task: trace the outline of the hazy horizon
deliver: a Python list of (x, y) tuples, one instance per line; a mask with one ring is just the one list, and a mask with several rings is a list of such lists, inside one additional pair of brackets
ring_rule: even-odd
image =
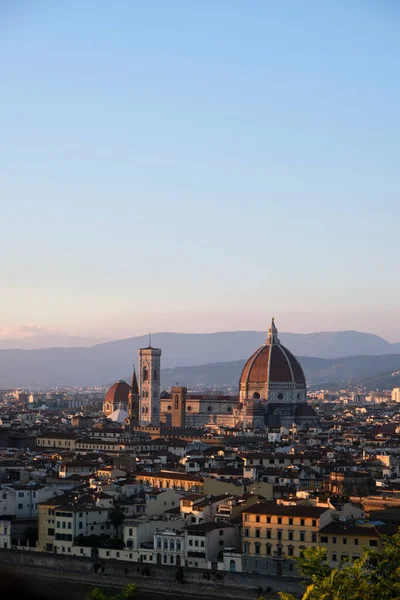
[(279, 3), (204, 0), (200, 3), (154, 0), (146, 4), (132, 0), (17, 3), (7, 0), (0, 5), (2, 69), (0, 91), (2, 235), (0, 340), (49, 335), (74, 335), (100, 339), (116, 339), (157, 331), (265, 330), (273, 314), (281, 331), (298, 333), (350, 329), (377, 334), (392, 342), (400, 342), (400, 279), (398, 275), (400, 204), (398, 197), (398, 172), (400, 161), (400, 65), (399, 6), (395, 3), (338, 0), (335, 4), (316, 1)]
[[(214, 320), (210, 318), (208, 325), (204, 319), (204, 315), (174, 315), (174, 321), (178, 323), (177, 327), (171, 327), (171, 320), (170, 315), (147, 315), (139, 317), (142, 325), (132, 324), (132, 320), (127, 319), (124, 325), (119, 320), (100, 323), (85, 323), (81, 327), (72, 325), (62, 328), (34, 325), (10, 327), (0, 327), (0, 340), (49, 339), (61, 339), (66, 336), (77, 337), (88, 339), (94, 343), (147, 335), (150, 330), (153, 334), (162, 333), (214, 333), (232, 331), (267, 331), (270, 320), (253, 315), (249, 318), (243, 315), (225, 316), (216, 315)], [(391, 343), (400, 342), (400, 333), (396, 327), (390, 328), (387, 332), (379, 321), (379, 315), (372, 315), (365, 319), (357, 319), (352, 315), (342, 315), (338, 328), (331, 322), (337, 318), (337, 314), (328, 318), (324, 316), (309, 315), (307, 320), (304, 315), (280, 315), (275, 320), (281, 333), (306, 334), (341, 331), (357, 331), (377, 335)], [(146, 327), (146, 323), (152, 323), (153, 327)], [(359, 326), (354, 325), (358, 322)]]

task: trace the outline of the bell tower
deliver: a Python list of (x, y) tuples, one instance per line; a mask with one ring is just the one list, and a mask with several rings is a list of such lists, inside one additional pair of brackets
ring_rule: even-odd
[(135, 368), (133, 368), (132, 380), (129, 391), (128, 402), (128, 409), (129, 417), (130, 431), (132, 432), (134, 426), (137, 426), (139, 423), (139, 405), (140, 397), (138, 385)]
[(144, 426), (149, 425), (159, 426), (160, 422), (160, 385), (161, 349), (151, 347), (151, 340), (149, 335), (149, 347), (138, 349), (139, 359), (139, 390), (140, 394), (139, 411), (139, 423)]
[(187, 388), (183, 387), (176, 386), (171, 389), (172, 399), (172, 427), (185, 427), (186, 402)]

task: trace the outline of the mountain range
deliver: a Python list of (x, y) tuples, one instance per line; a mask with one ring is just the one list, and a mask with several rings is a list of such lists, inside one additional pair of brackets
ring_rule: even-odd
[[(307, 383), (313, 388), (339, 388), (345, 384), (356, 387), (367, 385), (369, 389), (388, 389), (400, 385), (400, 354), (392, 355), (364, 356), (345, 357), (334, 359), (327, 359), (308, 357), (297, 357), (304, 370)], [(240, 375), (246, 359), (236, 361), (206, 364), (194, 367), (180, 367), (162, 370), (161, 376), (163, 389), (168, 389), (175, 384), (189, 386), (193, 389), (222, 389), (231, 388), (233, 391), (237, 389)]]
[[(139, 336), (85, 347), (22, 349), (0, 349), (0, 387), (34, 387), (103, 385), (126, 376), (131, 372), (133, 363), (137, 364), (137, 349), (148, 345), (148, 336)], [(381, 372), (399, 368), (395, 354), (400, 352), (400, 344), (391, 344), (379, 336), (355, 331), (341, 331), (306, 334), (279, 333), (281, 342), (298, 357), (314, 357), (310, 359), (301, 358), (306, 370), (310, 368), (310, 377), (314, 377), (314, 372), (321, 372), (321, 376), (327, 381), (332, 373), (343, 375), (356, 374), (356, 364), (367, 364), (361, 361), (362, 356), (370, 356), (369, 366), (367, 370), (360, 366), (363, 373), (378, 365)], [(207, 368), (210, 363), (229, 363), (233, 361), (240, 363), (265, 341), (266, 332), (237, 331), (206, 334), (159, 333), (152, 335), (152, 345), (162, 348), (162, 368), (170, 369), (202, 365)], [(336, 363), (347, 366), (342, 368), (326, 363), (320, 359), (335, 359)], [(339, 357), (355, 357), (359, 361), (350, 361)], [(313, 360), (313, 368), (306, 366), (306, 360)]]

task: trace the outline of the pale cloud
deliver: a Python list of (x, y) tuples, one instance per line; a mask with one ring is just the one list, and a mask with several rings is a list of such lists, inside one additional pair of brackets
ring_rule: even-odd
[(0, 325), (0, 338), (5, 339), (16, 339), (45, 336), (57, 333), (61, 333), (59, 329), (55, 327), (45, 327), (35, 324), (20, 324), (22, 325), (8, 326)]

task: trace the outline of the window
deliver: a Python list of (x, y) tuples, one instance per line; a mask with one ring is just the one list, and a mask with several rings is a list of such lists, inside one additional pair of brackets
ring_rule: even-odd
[(79, 523), (79, 529), (82, 529), (83, 527), (83, 523), (81, 520)]
[(220, 530), (219, 532), (219, 536), (222, 536), (224, 532), (222, 531), (224, 530)]
[(294, 539), (294, 534), (293, 530), (289, 530), (288, 533), (288, 539), (289, 541), (293, 541)]
[(18, 509), (21, 510), (23, 509), (23, 504), (18, 504)]
[(269, 516), (266, 517), (266, 522), (269, 523), (271, 523), (271, 517)]
[(359, 559), (360, 557), (358, 555), (354, 555), (353, 554), (352, 559), (353, 562)]
[(303, 526), (305, 526), (305, 519), (301, 519), (300, 521), (300, 525)]
[(71, 529), (72, 525), (71, 522), (68, 522), (68, 527), (66, 528)]
[(314, 543), (318, 542), (317, 541), (317, 535), (316, 533), (312, 533), (312, 540), (310, 540)]
[(56, 531), (52, 528), (49, 528), (47, 534), (49, 536), (53, 536), (55, 532)]
[(315, 527), (317, 526), (317, 520), (313, 519), (312, 522), (312, 526)]
[[(219, 541), (219, 546), (223, 546), (224, 545), (224, 541), (222, 540)], [(204, 543), (203, 544), (204, 546)]]
[(249, 537), (249, 529), (247, 528), (245, 528), (244, 533), (245, 537)]
[(293, 546), (288, 546), (288, 556), (292, 556), (293, 558), (294, 554), (294, 550)]
[[(245, 553), (249, 553), (250, 547), (250, 546), (249, 542), (245, 542), (244, 545), (244, 551)], [(190, 542), (189, 540), (189, 544), (190, 546)]]
[(334, 545), (337, 541), (337, 538), (334, 536), (332, 539), (332, 543), (334, 543)]
[(282, 518), (280, 517), (279, 516), (277, 520), (278, 524), (282, 524)]
[(255, 532), (255, 536), (256, 538), (260, 538), (260, 529), (256, 529)]
[(303, 542), (305, 541), (305, 532), (300, 532), (300, 541)]
[(321, 536), (321, 543), (328, 543), (328, 537), (326, 536)]
[(359, 541), (356, 537), (354, 540), (354, 545), (358, 546), (359, 545)]
[(336, 553), (332, 553), (332, 560), (333, 562), (337, 562), (337, 555)]
[(258, 514), (256, 517), (256, 522), (259, 523), (260, 521), (260, 517)]
[(347, 543), (347, 538), (344, 537), (343, 540), (343, 544), (346, 545)]
[(266, 555), (271, 555), (271, 546), (272, 545), (268, 544), (266, 546)]
[(255, 546), (255, 554), (258, 555), (260, 554), (260, 543), (256, 543)]
[(193, 543), (192, 539), (189, 539), (189, 546), (192, 546), (193, 544)]
[(371, 539), (373, 540), (369, 540), (369, 546), (372, 547), (377, 547), (378, 545), (378, 544), (377, 540)]
[(293, 525), (293, 518), (289, 518), (289, 525)]
[(267, 529), (266, 532), (266, 537), (267, 539), (271, 539), (271, 530)]
[(18, 492), (18, 496), (19, 498), (23, 498), (24, 496), (24, 492)]

